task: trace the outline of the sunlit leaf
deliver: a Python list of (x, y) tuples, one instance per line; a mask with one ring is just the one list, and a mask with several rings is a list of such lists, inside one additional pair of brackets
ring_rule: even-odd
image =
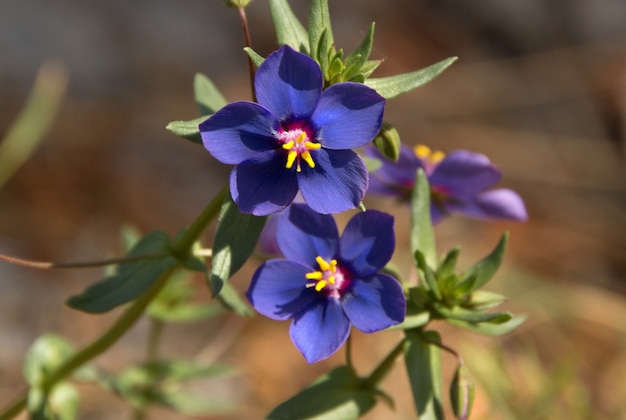
[(439, 75), (457, 59), (457, 57), (451, 57), (428, 67), (413, 72), (382, 78), (372, 78), (366, 79), (365, 84), (370, 87), (376, 90), (379, 94), (387, 99), (393, 98), (399, 95), (410, 91), (431, 81)]
[(411, 216), (410, 241), (412, 254), (416, 259), (416, 251), (420, 251), (424, 257), (426, 264), (431, 267), (435, 267), (437, 262), (434, 233), (431, 220), (430, 205), (430, 189), (427, 177), (422, 169), (418, 169), (415, 184), (412, 192), (411, 203)]
[(328, 6), (328, 0), (311, 0), (308, 27), (308, 36), (311, 56), (322, 65), (322, 61), (326, 60), (326, 67), (322, 66), (322, 70), (327, 70), (328, 64), (329, 52), (333, 45), (334, 41)]
[(265, 58), (260, 55), (250, 47), (244, 47), (244, 50), (248, 56), (251, 60), (255, 67), (256, 68), (257, 68), (262, 64), (265, 59)]
[(368, 32), (362, 42), (353, 52), (346, 57), (345, 64), (346, 67), (343, 73), (344, 80), (348, 80), (357, 74), (361, 72), (362, 67), (365, 65), (371, 53), (374, 35), (375, 23), (372, 23)]
[(448, 319), (448, 322), (456, 326), (482, 334), (492, 336), (497, 336), (506, 334), (511, 332), (524, 322), (526, 318), (526, 315), (513, 316), (508, 322), (496, 324), (487, 322), (476, 323), (472, 323), (454, 319)]
[(213, 114), (227, 104), (226, 100), (211, 80), (206, 76), (200, 73), (197, 73), (194, 78), (194, 96), (201, 115), (205, 116)]
[(424, 420), (443, 420), (442, 393), (442, 376), (441, 353), (440, 348), (429, 342), (440, 342), (440, 337), (438, 333), (433, 331), (421, 332), (407, 331), (404, 350), (406, 367), (410, 382), (419, 419)]
[(203, 116), (192, 120), (184, 121), (173, 121), (167, 124), (165, 128), (174, 134), (178, 136), (199, 144), (202, 144), (202, 140), (199, 128), (199, 124), (203, 122), (207, 119), (207, 116)]
[[(464, 276), (465, 278), (469, 278), (472, 276), (477, 274), (476, 279), (473, 281), (472, 286), (469, 291), (477, 290), (489, 281), (495, 274), (500, 267), (506, 250), (508, 239), (508, 231), (502, 235), (502, 237), (490, 254), (468, 269)], [(462, 286), (462, 282), (461, 284), (458, 286)]]
[(269, 4), (271, 15), (279, 44), (284, 45), (288, 45), (297, 50), (304, 53), (309, 53), (309, 39), (307, 31), (295, 15), (292, 10), (287, 0), (269, 0)]

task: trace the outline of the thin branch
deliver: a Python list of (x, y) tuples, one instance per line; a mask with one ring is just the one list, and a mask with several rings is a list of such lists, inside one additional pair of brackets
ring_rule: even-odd
[(11, 264), (30, 268), (41, 269), (62, 269), (85, 268), (93, 268), (111, 265), (134, 262), (151, 259), (159, 259), (167, 256), (169, 254), (148, 254), (135, 256), (131, 256), (107, 259), (91, 261), (79, 262), (60, 263), (28, 260), (1, 254), (0, 255), (0, 260)]

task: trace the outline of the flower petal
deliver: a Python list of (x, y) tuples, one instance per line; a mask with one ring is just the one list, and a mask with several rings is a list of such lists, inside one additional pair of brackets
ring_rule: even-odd
[(436, 187), (442, 187), (445, 192), (449, 195), (460, 198), (468, 198), (490, 187), (494, 184), (501, 178), (502, 174), (489, 160), (485, 155), (462, 150), (449, 153), (435, 168), (429, 179), (431, 186)]
[(319, 66), (313, 59), (286, 46), (284, 46), (267, 57), (257, 70), (255, 78), (255, 86), (257, 99), (259, 103), (270, 110), (281, 121), (308, 118), (313, 112), (319, 99), (322, 88), (322, 75)]
[(350, 324), (338, 300), (334, 299), (323, 299), (300, 316), (293, 321), (290, 328), (290, 336), (295, 345), (304, 356), (309, 363), (314, 363), (320, 361), (329, 357), (333, 354), (345, 343), (350, 331)]
[(310, 288), (306, 288), (306, 273), (311, 271), (310, 267), (290, 261), (281, 259), (275, 259), (267, 261), (258, 268), (254, 274), (246, 295), (256, 310), (260, 313), (272, 319), (279, 320), (285, 320), (300, 314), (304, 310), (321, 295)]
[(297, 179), (294, 172), (285, 169), (285, 159), (282, 154), (271, 151), (258, 154), (252, 159), (247, 160), (235, 166), (230, 175), (230, 189), (233, 200), (237, 203), (239, 210), (243, 213), (251, 213), (255, 215), (266, 215), (280, 211), (292, 202), (298, 191)]
[(386, 158), (375, 147), (371, 146), (364, 148), (364, 155), (380, 160), (382, 164), (377, 170), (370, 174), (368, 193), (387, 196), (396, 196), (403, 199), (412, 189), (415, 181), (417, 169), (423, 166), (411, 148), (402, 145), (400, 151), (399, 157), (397, 162), (393, 162)]
[(365, 145), (377, 135), (381, 127), (385, 103), (385, 99), (374, 90), (360, 83), (346, 82), (333, 85), (322, 92), (319, 102), (311, 119), (318, 130), (317, 139), (325, 148), (334, 149), (351, 149)]
[(234, 102), (224, 107), (199, 125), (204, 146), (216, 159), (225, 164), (237, 164), (253, 157), (260, 152), (276, 148), (278, 143), (273, 133), (280, 129), (280, 123), (268, 110), (254, 103), (246, 102)]
[(357, 280), (353, 282), (351, 292), (343, 297), (342, 301), (344, 310), (351, 323), (362, 332), (369, 333), (384, 329), (402, 322), (405, 316), (406, 302), (402, 288), (399, 282), (391, 276), (379, 273), (366, 280)]
[(482, 219), (499, 219), (519, 221), (524, 221), (528, 220), (528, 215), (522, 198), (515, 192), (509, 189), (495, 189), (479, 194), (469, 201), (463, 202), (452, 202), (447, 206), (451, 211), (455, 211), (463, 214), (469, 216)]
[(388, 214), (373, 210), (357, 214), (347, 223), (340, 241), (340, 255), (342, 262), (350, 264), (350, 270), (355, 277), (367, 277), (381, 270), (391, 258), (395, 247), (394, 218)]
[(291, 204), (279, 218), (276, 233), (278, 246), (286, 258), (317, 268), (315, 260), (318, 255), (328, 261), (337, 256), (339, 235), (333, 216), (316, 213), (304, 204)]
[(365, 165), (360, 157), (354, 152), (350, 150), (326, 150), (322, 148), (314, 152), (315, 168), (302, 167), (302, 172), (297, 174), (300, 190), (305, 201), (311, 208), (317, 212), (326, 214), (331, 213), (338, 213), (355, 208), (361, 203), (367, 189), (368, 175)]

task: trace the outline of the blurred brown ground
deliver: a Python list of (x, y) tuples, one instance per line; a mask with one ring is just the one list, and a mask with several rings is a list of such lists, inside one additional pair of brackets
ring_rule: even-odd
[[(626, 117), (626, 3), (619, 0), (548, 2), (536, 0), (520, 2), (386, 1), (330, 1), (336, 44), (350, 52), (360, 41), (371, 21), (377, 21), (373, 58), (385, 58), (377, 77), (417, 69), (456, 54), (461, 60), (431, 84), (388, 103), (386, 119), (396, 125), (406, 144), (424, 143), (447, 152), (459, 147), (487, 154), (506, 173), (501, 185), (516, 189), (525, 199), (531, 219), (527, 224), (489, 223), (454, 218), (437, 227), (439, 251), (461, 244), (463, 267), (488, 252), (504, 229), (512, 232), (505, 268), (490, 287), (511, 297), (506, 309), (531, 316), (518, 332), (502, 338), (485, 338), (437, 324), (446, 341), (464, 355), (479, 381), (475, 419), (577, 418), (614, 419), (626, 415), (626, 339), (626, 239), (625, 121)], [(74, 261), (119, 255), (119, 227), (131, 223), (143, 231), (162, 229), (170, 233), (191, 222), (225, 181), (229, 169), (217, 163), (203, 148), (176, 138), (163, 129), (169, 121), (196, 117), (192, 86), (194, 72), (206, 73), (230, 100), (248, 99), (247, 69), (237, 15), (217, 1), (55, 2), (8, 0), (0, 5), (0, 133), (19, 113), (40, 64), (54, 58), (69, 71), (70, 87), (57, 120), (36, 154), (0, 192), (0, 253), (41, 260)], [(288, 340), (287, 323), (227, 317), (215, 322), (167, 329), (163, 354), (228, 362), (240, 369), (240, 376), (200, 387), (200, 392), (236, 400), (242, 411), (224, 418), (259, 418), (321, 373), (343, 362), (343, 352), (320, 364), (308, 366)], [(40, 272), (1, 264), (0, 273), (0, 408), (23, 388), (20, 370), (24, 353), (35, 338), (47, 331), (60, 333), (80, 347), (96, 337), (120, 312), (98, 317), (73, 312), (63, 305), (64, 300), (100, 277), (99, 270)], [(400, 362), (383, 386), (396, 401), (395, 412), (380, 403), (367, 419), (414, 418), (404, 367)], [(129, 410), (114, 397), (92, 386), (83, 386), (81, 419), (129, 419)], [(355, 334), (356, 367), (365, 374), (399, 339), (395, 332), (372, 335)], [(96, 363), (113, 371), (142, 357), (146, 326), (142, 323)], [(255, 47), (264, 56), (276, 47), (266, 2), (257, 0), (247, 9)], [(397, 214), (398, 244), (407, 244), (405, 210), (372, 198), (367, 205)], [(243, 291), (253, 268), (251, 264), (234, 281)], [(154, 410), (149, 418), (179, 418), (165, 410)], [(306, 18), (305, 2), (292, 2), (300, 18)], [(444, 357), (448, 382), (453, 360)]]

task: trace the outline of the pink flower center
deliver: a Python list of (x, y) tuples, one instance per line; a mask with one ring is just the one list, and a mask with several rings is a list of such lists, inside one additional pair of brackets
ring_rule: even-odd
[(295, 128), (288, 130), (279, 132), (278, 137), (279, 142), (282, 143), (282, 148), (288, 151), (286, 164), (285, 167), (290, 170), (296, 163), (296, 171), (301, 173), (301, 159), (311, 168), (315, 168), (315, 163), (311, 154), (311, 150), (317, 150), (321, 148), (321, 144), (312, 142), (306, 130), (299, 128)]
[(339, 268), (335, 259), (328, 261), (319, 256), (315, 258), (319, 266), (320, 270), (311, 272), (306, 274), (306, 279), (311, 280), (310, 282), (306, 283), (306, 288), (314, 288), (318, 292), (325, 292), (327, 296), (338, 298), (341, 296), (341, 292), (346, 288), (349, 282), (343, 270)]

